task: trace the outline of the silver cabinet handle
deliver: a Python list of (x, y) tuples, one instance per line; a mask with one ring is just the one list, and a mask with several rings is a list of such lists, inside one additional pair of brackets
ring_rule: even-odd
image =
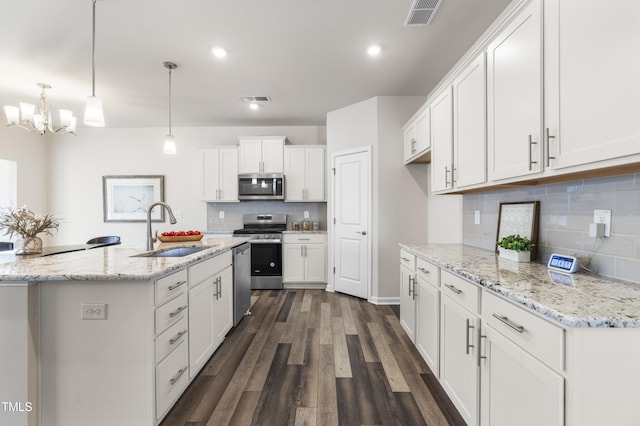
[(416, 147), (415, 149), (416, 142), (415, 138), (412, 138), (411, 143), (411, 152), (412, 154), (416, 152)]
[(452, 171), (451, 175), (452, 179), (452, 187), (455, 186), (456, 182), (456, 176), (457, 168), (454, 167), (452, 163)]
[(499, 315), (495, 313), (491, 315), (511, 328), (520, 333), (524, 333), (525, 329), (524, 327), (517, 324), (508, 319), (508, 317)]
[(172, 318), (184, 311), (184, 310), (188, 308), (188, 307), (186, 304), (185, 306), (179, 307), (176, 311), (169, 313), (169, 317)]
[(169, 344), (172, 345), (173, 345), (178, 341), (180, 340), (182, 336), (184, 336), (187, 332), (187, 330), (182, 330), (184, 331), (179, 332), (176, 336), (169, 340)]
[(537, 145), (537, 142), (534, 142), (532, 139), (532, 135), (530, 134), (528, 135), (529, 147), (528, 151), (529, 153), (529, 171), (532, 171), (532, 165), (538, 163), (537, 161), (533, 161), (532, 156), (532, 149), (533, 145)]
[(356, 233), (365, 236), (363, 235), (367, 235), (367, 232), (365, 231), (356, 231)]
[(556, 137), (552, 135), (550, 135), (550, 129), (546, 127), (546, 167), (549, 167), (551, 158), (552, 159), (556, 159), (556, 157), (550, 155), (550, 139), (554, 139)]
[(413, 288), (412, 284), (414, 279), (410, 274), (408, 281), (408, 295), (411, 296), (412, 296)]
[(415, 275), (414, 274), (413, 281), (413, 295), (412, 299), (415, 300), (417, 294), (416, 291), (417, 276)]
[(180, 281), (175, 283), (174, 285), (170, 285), (168, 288), (169, 291), (171, 291), (183, 285), (187, 282), (185, 279), (184, 281)]
[(309, 238), (299, 238), (296, 240), (301, 241), (308, 241), (311, 239)]
[(175, 376), (171, 378), (169, 382), (172, 387), (180, 378), (183, 374), (187, 371), (188, 367), (183, 367), (183, 368), (179, 370)]
[(466, 322), (466, 354), (468, 355), (470, 352), (470, 348), (474, 348), (475, 346), (471, 344), (470, 343), (470, 330), (476, 327), (470, 323), (472, 322), (467, 317)]
[(450, 290), (459, 295), (463, 293), (463, 291), (457, 288), (453, 285), (449, 284), (445, 284), (445, 287), (449, 288)]
[(218, 277), (217, 279), (218, 285), (217, 283), (218, 289), (218, 298), (221, 299), (222, 297), (222, 277)]
[(447, 188), (448, 187), (450, 183), (449, 184), (448, 176), (450, 172), (447, 166), (445, 166), (445, 188)]
[(419, 270), (424, 273), (428, 275), (430, 275), (430, 271), (422, 267), (418, 267), (418, 271)]
[(401, 260), (405, 262), (409, 262), (410, 260), (410, 259), (405, 257), (401, 257)]
[(306, 245), (302, 246), (304, 247), (304, 257), (307, 257), (307, 247)]
[(488, 337), (485, 335), (480, 334), (479, 336), (478, 343), (479, 347), (478, 354), (478, 365), (480, 368), (481, 364), (481, 360), (485, 360), (489, 357), (486, 356), (486, 342), (485, 345), (485, 355), (482, 355), (482, 339), (486, 339)]

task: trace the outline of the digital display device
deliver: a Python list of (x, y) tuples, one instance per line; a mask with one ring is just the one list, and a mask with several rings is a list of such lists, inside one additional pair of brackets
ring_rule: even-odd
[(566, 255), (552, 254), (550, 258), (549, 257), (548, 268), (551, 269), (569, 273), (573, 273), (577, 271), (579, 267), (579, 263), (576, 257)]

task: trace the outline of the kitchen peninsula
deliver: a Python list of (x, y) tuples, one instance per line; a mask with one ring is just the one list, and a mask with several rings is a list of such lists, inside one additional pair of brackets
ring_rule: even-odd
[[(246, 242), (247, 237), (208, 238), (196, 243), (164, 243), (150, 253), (138, 248), (118, 245), (51, 256), (18, 258), (5, 254), (0, 257), (0, 335), (4, 336), (0, 355), (0, 398), (10, 409), (0, 411), (0, 423), (15, 425), (155, 425), (159, 422), (222, 341), (232, 325), (233, 304), (232, 261), (231, 249)], [(184, 246), (194, 247), (193, 253), (178, 257), (153, 256), (168, 249)]]
[(494, 252), (458, 244), (400, 244), (401, 284), (401, 323), (467, 423), (471, 425), (554, 425), (577, 426), (610, 424), (635, 426), (640, 418), (640, 409), (635, 401), (640, 389), (640, 284), (584, 273), (567, 274), (557, 273), (538, 263), (520, 263), (499, 258)]

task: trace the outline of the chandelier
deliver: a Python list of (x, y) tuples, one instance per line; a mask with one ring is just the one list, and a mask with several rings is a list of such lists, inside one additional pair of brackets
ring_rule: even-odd
[(75, 135), (76, 121), (72, 111), (62, 109), (59, 111), (60, 121), (60, 127), (54, 128), (50, 108), (46, 101), (46, 90), (52, 87), (44, 83), (36, 83), (42, 90), (38, 105), (36, 105), (20, 102), (19, 107), (13, 106), (4, 106), (8, 126), (17, 126), (30, 131), (35, 131), (43, 135), (48, 131), (57, 134), (71, 133)]

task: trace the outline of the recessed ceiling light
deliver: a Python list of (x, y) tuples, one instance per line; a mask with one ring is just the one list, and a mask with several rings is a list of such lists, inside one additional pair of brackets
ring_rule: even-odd
[(214, 56), (218, 58), (222, 58), (226, 57), (227, 53), (225, 49), (220, 47), (214, 47), (211, 49)]
[(377, 45), (372, 45), (368, 47), (367, 52), (370, 56), (376, 56), (380, 54), (382, 49), (381, 46)]
[(253, 102), (249, 104), (249, 108), (252, 110), (258, 110), (260, 107), (260, 105), (254, 102)]

